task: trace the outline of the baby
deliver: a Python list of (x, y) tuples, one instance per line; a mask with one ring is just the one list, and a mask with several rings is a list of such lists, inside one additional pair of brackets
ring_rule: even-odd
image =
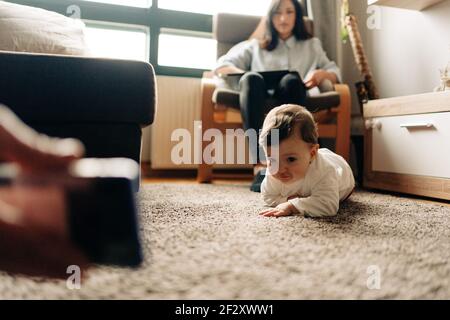
[[(268, 172), (261, 186), (261, 191), (263, 199), (267, 205), (273, 208), (264, 211), (259, 214), (268, 217), (277, 217), (298, 214), (311, 217), (327, 217), (336, 215), (338, 211), (340, 202), (346, 200), (352, 192), (355, 186), (355, 182), (351, 168), (343, 158), (327, 149), (319, 149), (318, 140), (318, 131), (312, 114), (303, 107), (296, 105), (283, 105), (271, 110), (265, 119), (261, 133), (259, 142), (264, 149), (268, 163)], [(272, 136), (276, 136), (274, 129), (278, 129), (279, 144), (271, 145)]]

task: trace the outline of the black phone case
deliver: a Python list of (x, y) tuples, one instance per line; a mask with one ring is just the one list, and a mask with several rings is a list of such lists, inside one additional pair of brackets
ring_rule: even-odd
[[(16, 183), (47, 184), (59, 184), (65, 191), (68, 209), (67, 216), (67, 222), (71, 240), (78, 246), (91, 262), (99, 264), (132, 267), (136, 267), (140, 265), (143, 259), (139, 235), (138, 211), (135, 196), (135, 185), (139, 183), (138, 169), (131, 165), (132, 160), (126, 159), (110, 159), (115, 162), (112, 168), (108, 159), (85, 159), (78, 162), (89, 161), (96, 169), (92, 172), (88, 172), (85, 177), (74, 175), (69, 179), (56, 176), (50, 177), (46, 176), (18, 182), (18, 167), (12, 164), (0, 164), (0, 187), (9, 187)], [(115, 173), (117, 165), (125, 170), (121, 173)]]
[(68, 221), (71, 239), (79, 246), (92, 262), (100, 264), (135, 267), (140, 265), (143, 259), (139, 237), (137, 209), (131, 180), (124, 178), (93, 178), (86, 190), (72, 190), (67, 193), (69, 208)]

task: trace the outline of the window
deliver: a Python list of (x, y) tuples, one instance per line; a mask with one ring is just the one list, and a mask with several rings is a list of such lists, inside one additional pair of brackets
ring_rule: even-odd
[(210, 34), (192, 33), (192, 32), (185, 34), (179, 31), (175, 31), (167, 29), (162, 29), (159, 38), (158, 65), (189, 68), (198, 69), (209, 69), (213, 68), (216, 62), (217, 48), (216, 40), (211, 39)]
[(112, 4), (130, 6), (140, 7), (147, 8), (151, 6), (152, 2), (152, 0), (82, 0), (85, 1), (96, 2), (101, 3)]
[(181, 11), (208, 14), (214, 14), (218, 12), (227, 12), (231, 13), (255, 15), (261, 16), (265, 14), (270, 4), (271, 0), (159, 0), (158, 3), (159, 8)]
[(103, 23), (86, 21), (86, 39), (92, 55), (96, 56), (113, 58), (128, 59), (147, 61), (149, 60), (149, 33), (147, 28), (138, 26), (133, 26), (107, 23)]
[(196, 77), (201, 77), (204, 70), (210, 70), (215, 66), (217, 54), (216, 41), (212, 39), (212, 15), (221, 12), (252, 15), (264, 15), (272, 0), (117, 0), (7, 0), (15, 3), (33, 6), (52, 11), (75, 18), (72, 5), (78, 6), (82, 17), (87, 25), (86, 36), (88, 45), (93, 55), (104, 57), (140, 60), (151, 62), (157, 75)]

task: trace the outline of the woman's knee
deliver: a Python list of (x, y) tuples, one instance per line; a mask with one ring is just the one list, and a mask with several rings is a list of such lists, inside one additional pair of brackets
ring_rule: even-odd
[(247, 87), (252, 87), (250, 88), (258, 87), (262, 87), (265, 85), (263, 77), (259, 73), (255, 72), (246, 72), (241, 78), (239, 84), (240, 84), (240, 88)]
[(279, 99), (281, 103), (295, 103), (300, 104), (304, 103), (305, 99), (307, 95), (306, 90), (299, 75), (295, 73), (290, 73), (282, 78), (280, 82), (279, 87), (276, 93), (277, 98)]
[(301, 87), (301, 81), (302, 81), (299, 75), (295, 73), (289, 73), (282, 78), (280, 82), (280, 86), (287, 89), (291, 89), (295, 88), (296, 89), (300, 87)]

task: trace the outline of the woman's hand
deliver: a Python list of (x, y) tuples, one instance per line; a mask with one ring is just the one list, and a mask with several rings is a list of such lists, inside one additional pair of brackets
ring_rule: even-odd
[(286, 199), (289, 200), (295, 199), (300, 197), (299, 196), (295, 194), (290, 196)]
[(215, 73), (218, 76), (234, 73), (245, 73), (245, 71), (239, 68), (232, 66), (225, 66), (227, 67), (223, 67), (216, 70)]
[(293, 214), (297, 212), (296, 208), (290, 203), (289, 202), (285, 202), (277, 206), (277, 207), (262, 211), (260, 214), (261, 215), (265, 217), (277, 217), (288, 216)]
[(319, 69), (320, 70), (316, 70), (305, 80), (305, 84), (308, 90), (309, 89), (319, 86), (325, 79), (329, 80), (333, 83), (337, 83), (337, 78), (336, 74)]

